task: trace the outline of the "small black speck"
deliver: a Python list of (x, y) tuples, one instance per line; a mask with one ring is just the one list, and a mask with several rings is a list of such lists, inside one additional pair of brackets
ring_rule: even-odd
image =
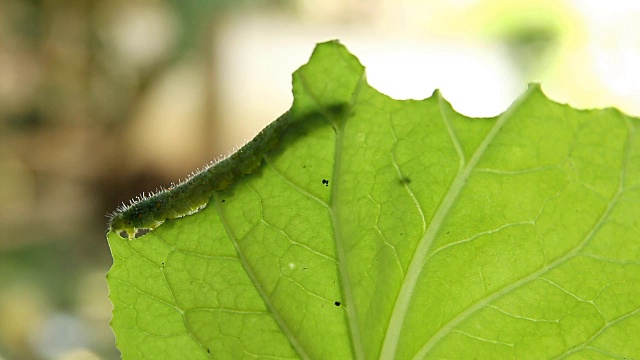
[(341, 304), (341, 302), (337, 301), (334, 302), (335, 306), (340, 306)]
[(162, 262), (161, 265), (164, 266), (165, 264), (166, 263)]
[(330, 185), (329, 184), (329, 180), (325, 179), (322, 180), (322, 184), (324, 184), (326, 186)]
[(224, 203), (226, 200), (224, 199), (220, 202)]
[(210, 349), (208, 347), (207, 349), (207, 353), (210, 353)]

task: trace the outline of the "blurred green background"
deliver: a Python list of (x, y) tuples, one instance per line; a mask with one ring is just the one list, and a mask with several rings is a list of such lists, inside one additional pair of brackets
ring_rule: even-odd
[(525, 88), (527, 82), (539, 81), (550, 98), (579, 107), (615, 106), (631, 114), (640, 115), (640, 27), (640, 5), (632, 1), (584, 1), (459, 0), (455, 1), (381, 0), (227, 0), (0, 0), (0, 359), (118, 359), (109, 322), (112, 310), (104, 277), (112, 262), (106, 242), (106, 215), (131, 197), (184, 177), (194, 169), (242, 144), (291, 105), (290, 74), (307, 60), (316, 42), (338, 38), (363, 61), (371, 85), (395, 98), (425, 98), (439, 87), (457, 110), (473, 117), (500, 114)]

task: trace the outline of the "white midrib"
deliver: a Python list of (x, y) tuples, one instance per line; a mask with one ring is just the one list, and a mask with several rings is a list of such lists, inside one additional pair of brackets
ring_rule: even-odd
[[(348, 270), (347, 257), (344, 241), (341, 230), (342, 226), (339, 215), (340, 209), (338, 204), (338, 200), (344, 136), (344, 125), (347, 119), (343, 118), (333, 125), (336, 135), (335, 151), (331, 192), (331, 197), (329, 207), (333, 228), (333, 233), (336, 245), (336, 249), (338, 260), (338, 267), (342, 289), (344, 294), (344, 306), (347, 319), (353, 358), (356, 359), (364, 359), (364, 351), (357, 319), (357, 314), (355, 306), (351, 281)], [(348, 107), (342, 114), (346, 118), (350, 115), (362, 88), (366, 84), (364, 70), (355, 88)], [(321, 103), (315, 97), (312, 91), (308, 90), (308, 94), (317, 104), (319, 109), (323, 108)], [(304, 76), (300, 74), (300, 78), (304, 87), (308, 89)], [(332, 115), (324, 113), (325, 118), (331, 122)]]
[[(477, 302), (459, 314), (444, 326), (425, 343), (414, 357), (414, 359), (420, 359), (426, 357), (427, 354), (448, 332), (479, 309), (497, 299), (539, 278), (546, 273), (565, 263), (571, 259), (579, 255), (584, 248), (599, 231), (602, 227), (613, 211), (620, 198), (625, 190), (625, 179), (626, 169), (629, 163), (630, 145), (632, 142), (633, 130), (628, 122), (629, 132), (627, 140), (618, 189), (604, 211), (591, 229), (580, 243), (570, 251), (556, 260), (525, 277)], [(601, 329), (598, 333), (594, 334), (588, 341), (568, 351), (566, 355), (576, 352), (587, 343), (595, 338), (605, 330)], [(607, 326), (611, 325), (635, 314), (639, 311), (636, 310), (608, 323)]]
[(343, 134), (342, 128), (338, 128), (336, 134), (337, 139), (336, 144), (336, 150), (334, 174), (332, 181), (334, 185), (332, 192), (330, 210), (338, 259), (340, 278), (345, 298), (345, 307), (351, 338), (352, 348), (354, 359), (364, 359), (364, 354), (355, 308), (351, 281), (348, 270), (346, 251), (343, 237), (341, 231), (342, 227), (338, 210), (336, 195), (338, 191), (339, 177), (339, 171), (341, 155), (341, 150)]
[(506, 122), (535, 88), (530, 86), (528, 90), (516, 100), (512, 106), (501, 115), (462, 171), (459, 171), (452, 183), (450, 188), (429, 224), (426, 231), (417, 246), (395, 303), (381, 350), (380, 359), (394, 359), (401, 334), (402, 327), (417, 283), (427, 259), (428, 252), (450, 210), (455, 203), (466, 183), (468, 176), (475, 167), (489, 145)]
[[(351, 281), (347, 261), (347, 255), (342, 234), (342, 227), (339, 214), (340, 210), (337, 198), (339, 194), (340, 176), (344, 136), (344, 125), (347, 118), (342, 118), (335, 127), (336, 133), (336, 142), (334, 160), (330, 209), (338, 259), (340, 278), (345, 298), (345, 308), (351, 339), (351, 343), (354, 359), (364, 359), (364, 351), (358, 323)], [(365, 82), (364, 71), (354, 91), (348, 110), (344, 113), (344, 117), (349, 116), (362, 87)]]

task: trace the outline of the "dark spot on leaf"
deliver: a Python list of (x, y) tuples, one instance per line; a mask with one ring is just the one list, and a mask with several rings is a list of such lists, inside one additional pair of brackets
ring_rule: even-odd
[(226, 200), (224, 199), (220, 202), (224, 203)]
[(329, 184), (329, 180), (325, 179), (322, 180), (322, 184), (324, 184), (326, 186), (330, 185)]
[(163, 262), (161, 264), (164, 268), (165, 263)]
[(335, 306), (340, 306), (341, 304), (341, 302), (337, 301), (334, 302)]
[(401, 185), (406, 185), (411, 183), (411, 179), (406, 177), (403, 177), (399, 179), (399, 181)]
[(210, 353), (210, 349), (208, 347), (207, 349), (207, 353)]

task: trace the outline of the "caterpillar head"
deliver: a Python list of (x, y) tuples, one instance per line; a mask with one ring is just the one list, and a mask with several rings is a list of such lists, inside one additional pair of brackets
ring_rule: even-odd
[(158, 208), (158, 203), (153, 201), (148, 201), (151, 199), (146, 199), (135, 204), (137, 206), (124, 206), (119, 209), (110, 216), (109, 226), (111, 230), (119, 234), (126, 233), (128, 239), (134, 239), (139, 230), (146, 229), (152, 230), (161, 224), (165, 219), (160, 220), (158, 213), (152, 210)]

